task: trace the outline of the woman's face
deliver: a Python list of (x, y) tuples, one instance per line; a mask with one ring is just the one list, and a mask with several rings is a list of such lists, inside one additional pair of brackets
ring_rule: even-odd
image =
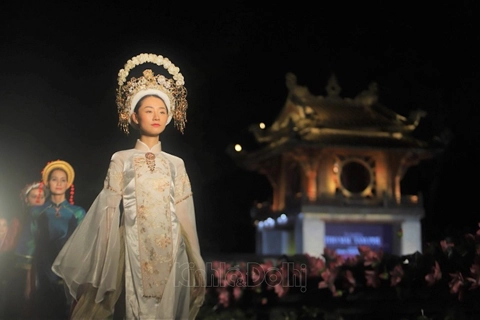
[(60, 169), (54, 169), (50, 174), (50, 176), (48, 182), (48, 186), (50, 191), (52, 195), (64, 195), (67, 189), (67, 176), (66, 172)]
[(168, 117), (168, 111), (166, 106), (163, 100), (157, 97), (152, 96), (148, 96), (142, 100), (137, 112), (132, 114), (132, 120), (139, 125), (140, 133), (144, 135), (151, 136), (157, 136), (164, 131), (167, 123)]
[(33, 188), (28, 194), (25, 200), (26, 204), (29, 206), (34, 206), (43, 205), (45, 201), (45, 195), (42, 189), (38, 188)]
[(6, 219), (4, 218), (0, 218), (0, 234), (5, 234), (8, 230), (8, 223)]

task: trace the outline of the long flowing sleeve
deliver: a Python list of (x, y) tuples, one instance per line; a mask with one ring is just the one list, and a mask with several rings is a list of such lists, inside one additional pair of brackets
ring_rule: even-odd
[(187, 252), (190, 264), (194, 266), (192, 270), (191, 283), (190, 319), (194, 319), (204, 301), (205, 295), (206, 275), (205, 264), (201, 254), (196, 225), (196, 221), (193, 198), (190, 181), (183, 162), (177, 168), (177, 173), (175, 179), (175, 190), (176, 212), (182, 228), (182, 234), (186, 243)]
[(121, 246), (119, 226), (120, 220), (120, 203), (122, 198), (123, 182), (123, 161), (119, 155), (113, 154), (105, 180), (104, 187), (93, 202), (83, 220), (63, 247), (52, 265), (52, 271), (63, 279), (72, 297), (77, 300), (79, 292), (79, 287), (84, 284), (89, 284), (98, 289), (95, 298), (95, 302), (101, 302), (107, 292), (116, 290), (117, 271), (119, 262)]

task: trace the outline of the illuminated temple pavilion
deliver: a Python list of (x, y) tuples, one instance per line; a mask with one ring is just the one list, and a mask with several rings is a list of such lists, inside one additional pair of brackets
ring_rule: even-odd
[(339, 254), (347, 256), (357, 254), (358, 245), (365, 245), (394, 254), (409, 254), (422, 251), (422, 236), (421, 219), (425, 216), (421, 194), (415, 186), (406, 188), (401, 181), (410, 168), (435, 155), (437, 149), (428, 142), (415, 138), (413, 134), (425, 112), (420, 110), (414, 111), (407, 117), (398, 114), (380, 103), (375, 82), (354, 98), (345, 98), (340, 96), (341, 89), (334, 74), (328, 80), (325, 96), (312, 95), (306, 87), (298, 85), (296, 76), (290, 73), (285, 76), (288, 93), (285, 103), (277, 118), (267, 127), (262, 124), (251, 125), (249, 132), (253, 135), (254, 145), (236, 152), (233, 145), (226, 150), (239, 166), (266, 176), (271, 185), (272, 191), (271, 199), (256, 204), (251, 212), (256, 228), (256, 254), (266, 255), (307, 253), (316, 256), (321, 255), (325, 247), (336, 250)]

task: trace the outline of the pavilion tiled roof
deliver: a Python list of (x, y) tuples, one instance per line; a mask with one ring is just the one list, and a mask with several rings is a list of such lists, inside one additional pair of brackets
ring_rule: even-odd
[(413, 132), (417, 127), (422, 117), (426, 115), (422, 110), (415, 110), (407, 117), (397, 113), (380, 103), (378, 97), (377, 86), (374, 82), (370, 87), (353, 98), (345, 98), (340, 96), (341, 89), (338, 84), (335, 75), (331, 76), (326, 87), (327, 96), (315, 96), (305, 87), (297, 84), (296, 76), (292, 74), (286, 74), (286, 84), (289, 91), (285, 104), (278, 116), (270, 126), (262, 129), (257, 125), (251, 125), (250, 130), (253, 134), (255, 142), (244, 149), (243, 156), (254, 157), (262, 157), (283, 152), (288, 149), (304, 146), (319, 148), (332, 147), (373, 148), (388, 149), (392, 148), (407, 149), (428, 149), (428, 143), (414, 137)]

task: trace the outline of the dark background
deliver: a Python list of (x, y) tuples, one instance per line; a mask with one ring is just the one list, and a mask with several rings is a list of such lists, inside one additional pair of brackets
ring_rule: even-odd
[(7, 1), (0, 4), (0, 210), (12, 215), (19, 210), (19, 193), (25, 184), (40, 179), (40, 172), (48, 161), (60, 159), (70, 162), (76, 170), (75, 202), (87, 209), (102, 187), (110, 157), (116, 150), (132, 148), (137, 137), (136, 132), (127, 137), (118, 129), (115, 96), (117, 72), (129, 58), (143, 52), (161, 53), (178, 66), (185, 77), (189, 104), (187, 128), (183, 136), (170, 125), (161, 138), (163, 150), (184, 158), (194, 191), (199, 234), (205, 252), (254, 252), (254, 231), (248, 212), (254, 200), (268, 200), (271, 194), (270, 186), (264, 177), (237, 167), (225, 152), (227, 147), (242, 137), (250, 124), (262, 121), (270, 124), (281, 110), (286, 98), (285, 74), (292, 71), (313, 94), (325, 95), (324, 89), (331, 74), (335, 74), (342, 89), (340, 96), (353, 98), (373, 82), (378, 82), (381, 103), (406, 117), (411, 110), (423, 109), (429, 114), (420, 124), (418, 136), (429, 138), (450, 132), (452, 139), (441, 158), (421, 164), (415, 176), (425, 196), (425, 238), (441, 238), (452, 230), (475, 230), (479, 219), (477, 206), (479, 133), (478, 28), (478, 5), (474, 1), (400, 2), (370, 1), (366, 4), (353, 1), (329, 4), (300, 1), (283, 5), (249, 4), (239, 1), (214, 4), (149, 2), (101, 3), (96, 1), (36, 2)]

